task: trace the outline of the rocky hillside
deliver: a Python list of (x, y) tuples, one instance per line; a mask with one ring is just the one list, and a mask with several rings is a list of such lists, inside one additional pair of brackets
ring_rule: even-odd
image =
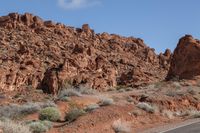
[(171, 52), (168, 49), (164, 54), (156, 55), (153, 49), (145, 45), (142, 39), (131, 37), (123, 37), (118, 35), (105, 33), (97, 34), (86, 24), (85, 24), (80, 28), (69, 27), (59, 23), (55, 23), (51, 21), (44, 21), (40, 18), (27, 13), (23, 15), (15, 13), (8, 14), (10, 15), (0, 17), (0, 91), (5, 91), (22, 90), (27, 87), (43, 89), (46, 92), (55, 94), (62, 87), (67, 84), (71, 84), (76, 86), (80, 85), (84, 85), (88, 87), (101, 90), (105, 90), (111, 87), (122, 86), (137, 86), (139, 85), (157, 81), (165, 78), (169, 67), (169, 61), (171, 56)]

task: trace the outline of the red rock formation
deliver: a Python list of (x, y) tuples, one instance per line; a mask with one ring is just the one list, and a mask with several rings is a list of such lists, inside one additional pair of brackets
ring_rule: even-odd
[(164, 79), (168, 69), (168, 62), (170, 54), (169, 52), (159, 56), (155, 54), (154, 49), (151, 49), (144, 44), (143, 40), (131, 37), (126, 38), (118, 35), (105, 33), (99, 34), (95, 34), (93, 30), (86, 24), (82, 26), (82, 29), (69, 27), (59, 23), (54, 23), (51, 21), (44, 21), (40, 18), (27, 13), (23, 15), (12, 13), (7, 16), (0, 17), (0, 73), (1, 71), (0, 80), (0, 91), (19, 90), (31, 86), (34, 88), (40, 88), (49, 93), (56, 93), (61, 86), (67, 82), (76, 85), (84, 84), (92, 88), (102, 90), (119, 85), (133, 86), (156, 81), (159, 80)]
[(195, 76), (200, 75), (200, 41), (196, 39), (194, 39), (191, 35), (187, 35), (185, 36), (179, 40), (179, 42), (173, 54), (173, 56), (171, 62), (171, 66), (167, 76), (167, 79), (177, 78), (184, 79), (190, 79), (194, 77)]

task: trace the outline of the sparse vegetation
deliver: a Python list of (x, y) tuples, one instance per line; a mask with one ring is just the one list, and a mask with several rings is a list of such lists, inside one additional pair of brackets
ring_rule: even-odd
[(168, 117), (166, 118), (173, 119), (174, 117), (174, 113), (172, 111), (168, 110), (163, 110), (162, 113), (162, 115)]
[(78, 93), (79, 92), (82, 94), (88, 95), (92, 95), (97, 94), (97, 91), (91, 88), (85, 87), (87, 86), (80, 85), (78, 89)]
[(48, 121), (31, 121), (27, 123), (27, 127), (28, 125), (30, 129), (33, 133), (42, 133), (46, 132), (52, 127), (52, 123)]
[(64, 89), (60, 91), (58, 95), (58, 99), (60, 99), (64, 97), (78, 96), (79, 98), (81, 95), (81, 93), (77, 91), (77, 90), (73, 88), (68, 88), (70, 89)]
[(185, 93), (181, 91), (177, 91), (171, 90), (167, 92), (166, 95), (172, 97), (179, 96), (183, 96)]
[(114, 103), (113, 99), (109, 98), (101, 98), (100, 102), (99, 103), (100, 106), (105, 106), (112, 105)]
[(58, 100), (60, 100), (66, 102), (72, 101), (71, 100), (71, 98), (66, 96), (62, 97)]
[(155, 113), (157, 111), (157, 107), (155, 106), (153, 106), (147, 103), (143, 102), (139, 102), (137, 105), (138, 108), (142, 109), (147, 112), (151, 113)]
[(187, 92), (192, 95), (196, 95), (197, 94), (197, 90), (196, 92), (193, 88), (188, 88)]
[(37, 112), (43, 108), (48, 107), (54, 107), (56, 106), (55, 103), (51, 102), (47, 102), (41, 103), (37, 102), (39, 103), (27, 103), (22, 105), (12, 104), (4, 106), (1, 106), (0, 111), (0, 117), (15, 118), (19, 116), (24, 115), (31, 114)]
[(69, 112), (67, 112), (65, 116), (65, 120), (69, 122), (73, 122), (74, 121), (81, 116), (83, 116), (83, 115), (87, 113), (84, 111), (84, 110), (76, 108), (71, 109)]
[(62, 99), (63, 97), (78, 96), (78, 97), (82, 96), (82, 94), (88, 95), (92, 95), (97, 93), (97, 91), (95, 90), (82, 85), (80, 85), (80, 86), (76, 88), (72, 86), (68, 85), (66, 86), (68, 87), (64, 87), (58, 94), (58, 99)]
[(130, 87), (128, 87), (124, 89), (126, 90), (124, 91), (132, 91), (134, 89)]
[(178, 90), (181, 88), (181, 84), (178, 82), (172, 82), (173, 89), (174, 87), (177, 91)]
[(136, 116), (138, 116), (142, 115), (142, 114), (141, 110), (137, 109), (132, 112), (130, 113)]
[(127, 102), (131, 102), (129, 103), (134, 102), (134, 99), (130, 96), (129, 96), (126, 98)]
[(161, 82), (158, 82), (154, 84), (154, 88), (158, 88), (159, 89), (163, 86), (163, 82), (159, 81)]
[(200, 118), (200, 111), (199, 111), (195, 109), (190, 109), (192, 110), (187, 110), (183, 112), (179, 113), (182, 114), (179, 116), (189, 116), (191, 118)]
[(130, 125), (125, 122), (122, 122), (119, 118), (119, 120), (113, 122), (112, 127), (115, 132), (116, 133), (130, 133), (131, 131)]
[(194, 115), (195, 113), (196, 115), (196, 110), (179, 110), (175, 112), (174, 111), (174, 115), (178, 117), (184, 117), (189, 116), (190, 117)]
[(200, 111), (194, 111), (190, 113), (191, 117), (194, 118), (200, 118)]
[(41, 120), (45, 120), (54, 121), (54, 122), (59, 120), (61, 116), (61, 114), (59, 110), (57, 108), (53, 107), (47, 107), (43, 109), (39, 112), (39, 119)]
[(126, 91), (124, 90), (126, 89), (122, 88), (117, 91), (122, 93)]
[(22, 125), (24, 124), (16, 123), (15, 122), (8, 120), (4, 120), (6, 121), (0, 121), (0, 129), (4, 130), (3, 131), (3, 133), (31, 133), (31, 132), (28, 126)]

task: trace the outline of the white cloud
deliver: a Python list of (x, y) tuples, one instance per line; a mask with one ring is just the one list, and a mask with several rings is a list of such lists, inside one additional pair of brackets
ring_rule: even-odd
[(71, 10), (83, 8), (94, 6), (98, 5), (99, 3), (100, 5), (100, 0), (58, 0), (58, 5), (64, 9)]

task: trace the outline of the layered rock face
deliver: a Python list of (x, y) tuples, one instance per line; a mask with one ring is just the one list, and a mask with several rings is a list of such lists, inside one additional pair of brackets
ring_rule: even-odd
[(200, 41), (196, 39), (194, 39), (191, 35), (187, 35), (185, 36), (179, 40), (179, 42), (173, 54), (173, 56), (171, 62), (171, 66), (169, 71), (167, 77), (168, 80), (173, 78), (186, 79), (190, 79), (198, 75), (200, 75)]
[(81, 28), (74, 28), (50, 21), (44, 21), (40, 18), (27, 13), (23, 15), (12, 13), (7, 16), (0, 17), (0, 91), (7, 91), (20, 90), (24, 89), (28, 86), (34, 88), (38, 88), (42, 89), (46, 92), (55, 94), (61, 88), (66, 84), (71, 84), (76, 86), (83, 85), (96, 89), (103, 90), (120, 85), (131, 86), (135, 86), (146, 83), (153, 82), (164, 79), (169, 67), (169, 59), (171, 58), (171, 54), (168, 49), (164, 54), (156, 55), (153, 49), (149, 48), (144, 44), (143, 40), (131, 37), (126, 38), (118, 35), (105, 33), (97, 34), (85, 23)]

